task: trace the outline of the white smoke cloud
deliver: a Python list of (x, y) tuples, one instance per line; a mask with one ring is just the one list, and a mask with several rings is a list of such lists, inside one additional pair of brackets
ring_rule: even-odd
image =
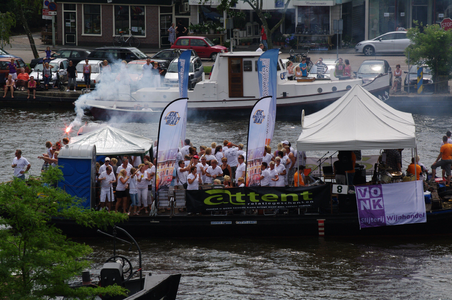
[[(96, 82), (95, 89), (89, 93), (81, 95), (75, 103), (75, 108), (76, 116), (69, 126), (69, 131), (74, 127), (80, 127), (82, 124), (82, 118), (84, 115), (84, 110), (89, 108), (85, 102), (90, 99), (101, 99), (115, 101), (127, 101), (131, 99), (132, 93), (142, 88), (151, 87), (161, 87), (163, 79), (160, 75), (143, 76), (143, 64), (127, 64), (118, 59), (115, 63), (109, 64), (110, 68), (102, 68), (100, 75), (97, 77)], [(114, 118), (109, 122), (122, 123), (132, 121), (126, 117), (124, 118)]]

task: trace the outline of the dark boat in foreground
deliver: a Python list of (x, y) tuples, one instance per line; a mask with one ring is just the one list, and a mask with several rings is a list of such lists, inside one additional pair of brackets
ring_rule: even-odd
[[(97, 230), (97, 231), (114, 239), (113, 256), (107, 259), (100, 272), (100, 278), (98, 284), (92, 283), (89, 272), (82, 273), (82, 284), (73, 285), (74, 288), (87, 287), (96, 288), (98, 285), (104, 287), (115, 284), (123, 287), (128, 290), (128, 296), (119, 296), (104, 298), (117, 300), (121, 299), (128, 300), (152, 300), (165, 299), (169, 300), (176, 299), (181, 274), (168, 275), (164, 274), (156, 275), (152, 275), (151, 272), (142, 270), (141, 250), (133, 237), (123, 228), (115, 226), (113, 229), (113, 235)], [(130, 260), (124, 256), (116, 255), (116, 241), (133, 245), (129, 241), (121, 239), (117, 237), (117, 231), (125, 233), (132, 241), (139, 253), (139, 267), (135, 270)], [(138, 278), (135, 276), (138, 274)]]

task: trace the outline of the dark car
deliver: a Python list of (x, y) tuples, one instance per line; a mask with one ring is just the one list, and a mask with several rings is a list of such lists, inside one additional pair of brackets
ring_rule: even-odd
[[(90, 53), (88, 50), (80, 48), (62, 48), (57, 51), (50, 56), (53, 58), (67, 58), (68, 60), (72, 60), (74, 65), (76, 65), (81, 61), (86, 59)], [(38, 64), (42, 64), (44, 58), (36, 58), (31, 61), (30, 66), (32, 68), (33, 68)]]
[(101, 47), (94, 50), (89, 54), (88, 59), (106, 60), (110, 63), (114, 63), (116, 62), (125, 60), (125, 61), (129, 62), (133, 60), (144, 59), (148, 58), (148, 56), (138, 49), (134, 47)]
[(220, 45), (215, 45), (211, 40), (206, 37), (200, 36), (182, 36), (177, 38), (175, 42), (171, 47), (172, 48), (187, 49), (191, 49), (196, 51), (200, 58), (211, 58), (214, 62), (219, 52), (220, 53), (226, 52), (229, 50), (225, 47)]
[(0, 57), (2, 58), (13, 57), (17, 57), (18, 59), (18, 56), (13, 55), (4, 50), (5, 49), (0, 48)]
[[(416, 92), (417, 90), (417, 77), (418, 65), (412, 65), (408, 73), (406, 70), (404, 73), (407, 74), (404, 81), (404, 90), (408, 92), (408, 83), (410, 92)], [(433, 85), (432, 73), (429, 67), (427, 66), (422, 66), (423, 68), (423, 77), (424, 91), (426, 91), (426, 89), (434, 89)]]
[(389, 75), (389, 85), (392, 85), (392, 76), (393, 78), (392, 70), (389, 64), (386, 60), (364, 60), (360, 67), (356, 73), (357, 77), (362, 79), (364, 84), (374, 80), (376, 78), (381, 75)]
[[(11, 57), (0, 57), (0, 83), (2, 87), (9, 73), (9, 64), (11, 61)], [(30, 73), (30, 69), (21, 58), (17, 57), (13, 57), (18, 68), (24, 68), (25, 73)]]
[[(160, 68), (162, 68), (166, 72), (166, 70), (171, 62), (172, 61), (176, 58), (178, 58), (183, 51), (188, 50), (186, 49), (175, 49), (169, 48), (171, 49), (165, 49), (160, 51), (151, 57), (151, 60), (159, 63)], [(191, 56), (197, 57), (198, 56), (195, 50), (192, 50), (192, 52)]]

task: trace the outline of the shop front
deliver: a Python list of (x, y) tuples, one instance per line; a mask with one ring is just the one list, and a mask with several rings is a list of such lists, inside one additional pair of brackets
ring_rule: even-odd
[(387, 32), (406, 29), (416, 26), (416, 24), (424, 25), (440, 24), (444, 18), (452, 18), (452, 0), (369, 0), (368, 36), (371, 39)]

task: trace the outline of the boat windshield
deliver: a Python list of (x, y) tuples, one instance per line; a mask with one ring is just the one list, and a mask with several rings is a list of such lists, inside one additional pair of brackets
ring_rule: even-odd
[[(172, 61), (167, 70), (167, 73), (177, 73), (178, 71), (178, 61)], [(190, 64), (189, 72), (193, 73), (194, 71), (194, 66), (192, 62)]]
[(383, 65), (377, 64), (364, 64), (362, 65), (361, 65), (358, 71), (358, 73), (367, 74), (379, 74), (383, 72)]

